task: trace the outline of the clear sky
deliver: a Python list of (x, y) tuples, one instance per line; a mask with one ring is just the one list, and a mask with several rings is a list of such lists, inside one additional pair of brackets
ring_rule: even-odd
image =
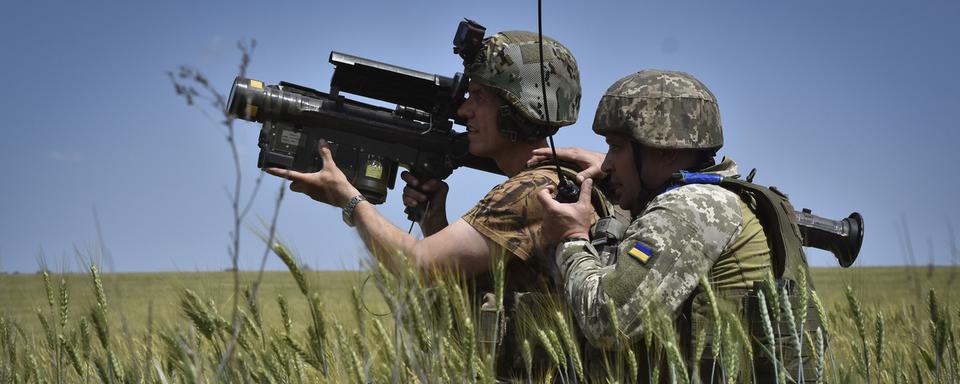
[[(78, 253), (88, 259), (98, 253), (97, 217), (109, 255), (105, 267), (113, 271), (220, 270), (230, 265), (227, 253), (231, 215), (225, 189), (233, 183), (232, 159), (220, 128), (176, 96), (165, 73), (184, 63), (202, 70), (226, 95), (239, 63), (238, 39), (258, 39), (248, 76), (273, 84), (283, 80), (327, 90), (333, 67), (326, 60), (331, 49), (450, 77), (461, 68), (459, 59), (451, 53), (451, 38), (460, 18), (470, 17), (493, 31), (536, 28), (536, 1), (233, 2), (41, 1), (7, 3), (6, 19), (0, 26), (3, 38), (0, 161), (8, 169), (0, 175), (0, 271), (35, 272), (40, 253), (54, 270), (80, 270)], [(835, 219), (859, 210), (867, 222), (860, 265), (907, 264), (901, 227), (905, 222), (917, 264), (951, 264), (959, 257), (950, 245), (960, 226), (956, 156), (960, 134), (956, 114), (960, 106), (960, 5), (955, 1), (621, 1), (549, 1), (544, 2), (544, 33), (569, 46), (579, 62), (584, 86), (580, 121), (556, 135), (558, 145), (605, 149), (602, 139), (590, 130), (598, 98), (613, 81), (645, 67), (687, 71), (705, 82), (719, 99), (726, 144), (720, 153), (736, 159), (743, 173), (758, 167), (757, 181), (787, 190), (795, 205)], [(363, 247), (354, 231), (341, 222), (339, 210), (320, 205), (297, 193), (286, 197), (280, 212), (279, 233), (309, 266), (321, 269), (356, 268)], [(462, 214), (501, 178), (464, 169), (452, 175), (448, 210), (451, 220)], [(256, 269), (264, 247), (249, 228), (259, 228), (257, 216), (269, 218), (279, 179), (268, 177), (242, 235), (241, 268)], [(258, 124), (236, 123), (247, 189), (256, 174)], [(380, 211), (406, 230), (399, 189), (392, 191)], [(812, 252), (813, 265), (835, 265), (828, 253)], [(268, 269), (284, 268), (271, 257)]]

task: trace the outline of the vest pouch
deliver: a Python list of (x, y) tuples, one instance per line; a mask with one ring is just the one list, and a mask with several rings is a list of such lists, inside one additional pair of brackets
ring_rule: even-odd
[[(535, 377), (541, 377), (553, 364), (551, 359), (539, 340), (537, 334), (542, 324), (553, 321), (553, 316), (547, 316), (562, 308), (562, 298), (556, 295), (539, 292), (513, 292), (505, 294), (504, 303), (504, 310), (501, 316), (500, 331), (500, 338), (497, 343), (496, 358), (496, 372), (498, 380), (512, 382), (528, 376), (522, 351), (524, 339), (528, 341), (531, 347), (532, 357), (532, 371)], [(577, 334), (577, 327), (573, 326), (570, 332)], [(481, 307), (481, 316), (485, 313)], [(554, 327), (545, 327), (549, 329)]]
[[(726, 382), (724, 375), (722, 362), (714, 358), (715, 348), (720, 348), (716, 343), (713, 335), (714, 325), (710, 314), (711, 310), (706, 295), (698, 288), (693, 299), (686, 302), (690, 307), (685, 309), (682, 313), (690, 313), (689, 318), (678, 317), (678, 327), (681, 331), (681, 339), (684, 343), (684, 351), (693, 382), (698, 378), (703, 383), (719, 383)], [(742, 322), (746, 315), (748, 302), (753, 291), (746, 289), (726, 289), (715, 293), (718, 299), (720, 313), (729, 312), (737, 313)], [(696, 337), (702, 333), (704, 337), (702, 353), (695, 364), (690, 364), (697, 349)], [(741, 374), (740, 382), (749, 381)], [(685, 332), (690, 337), (682, 337)], [(748, 329), (744, 321), (744, 330)], [(684, 332), (685, 328), (690, 330)]]
[(483, 295), (483, 300), (479, 310), (479, 314), (477, 336), (477, 340), (484, 355), (496, 353), (497, 348), (503, 335), (502, 316), (503, 312), (501, 308), (497, 305), (494, 294), (488, 292)]

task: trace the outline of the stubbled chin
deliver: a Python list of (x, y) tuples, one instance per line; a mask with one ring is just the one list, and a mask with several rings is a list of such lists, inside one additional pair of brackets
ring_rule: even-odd
[(473, 143), (469, 143), (471, 144), (468, 147), (468, 151), (471, 155), (483, 157), (485, 156), (484, 152), (481, 147)]

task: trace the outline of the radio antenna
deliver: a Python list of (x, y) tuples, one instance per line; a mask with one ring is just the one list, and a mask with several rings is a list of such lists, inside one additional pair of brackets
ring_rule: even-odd
[[(558, 177), (558, 186), (556, 200), (563, 203), (571, 203), (576, 201), (579, 197), (579, 188), (570, 181), (565, 178), (559, 163), (553, 138), (553, 133), (547, 137), (551, 148)], [(544, 118), (548, 126), (550, 122), (549, 111), (545, 81), (545, 73), (543, 57), (542, 11), (542, 0), (537, 1), (539, 54), (540, 74), (544, 113)]]

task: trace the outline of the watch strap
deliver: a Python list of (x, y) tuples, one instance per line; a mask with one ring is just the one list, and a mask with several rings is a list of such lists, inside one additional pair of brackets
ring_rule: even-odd
[(366, 199), (362, 194), (358, 194), (349, 200), (348, 204), (343, 208), (342, 215), (343, 220), (348, 226), (352, 227), (355, 225), (353, 221), (353, 214), (356, 207), (361, 201), (365, 201)]

